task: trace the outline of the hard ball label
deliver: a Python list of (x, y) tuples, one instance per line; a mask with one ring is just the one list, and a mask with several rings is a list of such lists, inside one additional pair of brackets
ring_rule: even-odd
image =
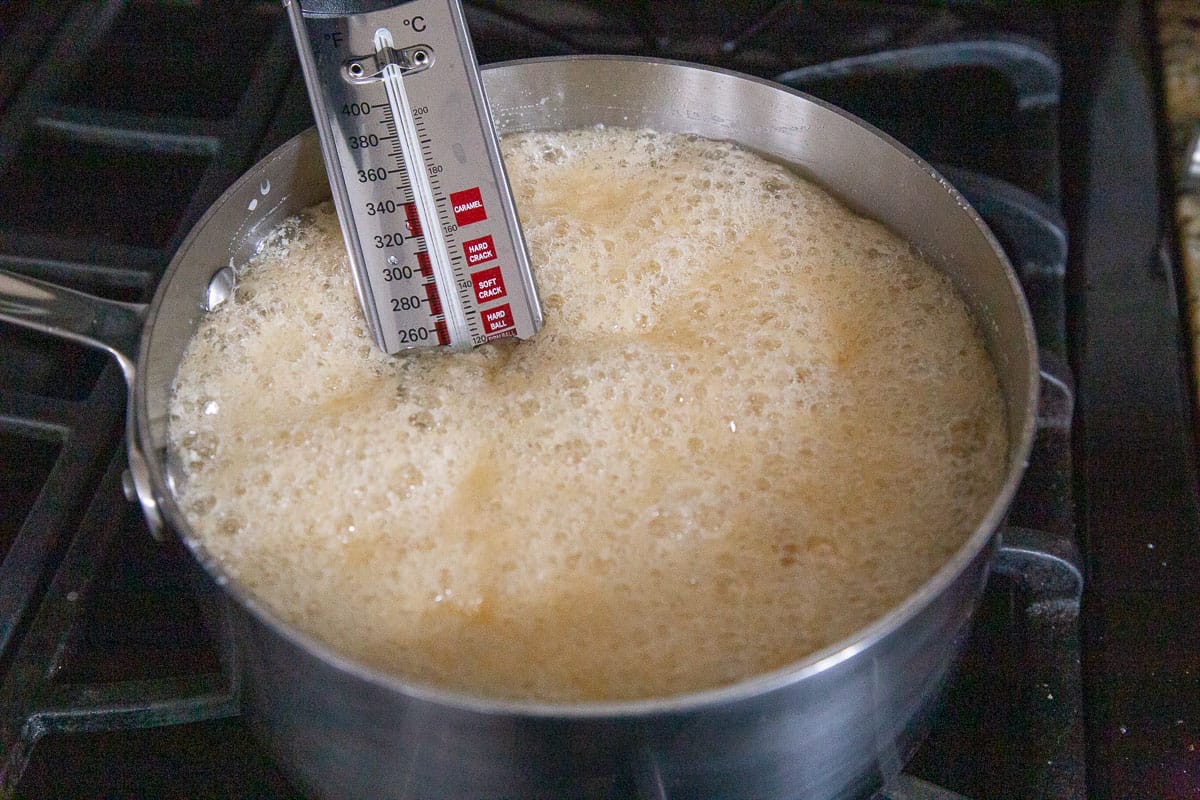
[(498, 307), (481, 311), (480, 315), (485, 335), (490, 338), (494, 334), (513, 328), (514, 322), (510, 304), (505, 304)]

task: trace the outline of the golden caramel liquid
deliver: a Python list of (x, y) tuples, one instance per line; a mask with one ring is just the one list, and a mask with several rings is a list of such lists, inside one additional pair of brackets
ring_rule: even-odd
[(656, 697), (714, 687), (789, 664), (856, 631), (897, 604), (931, 576), (979, 523), (1003, 478), (1006, 442), (996, 378), (971, 318), (948, 281), (888, 230), (845, 209), (822, 190), (776, 165), (728, 144), (645, 131), (599, 130), (509, 136), (502, 147), (545, 305), (546, 327), (530, 341), (504, 340), (463, 354), (431, 349), (388, 357), (372, 347), (355, 300), (336, 217), (329, 207), (315, 208), (293, 223), (241, 273), (235, 297), (205, 318), (180, 367), (171, 413), (171, 436), (188, 475), (181, 502), (197, 535), (226, 568), (286, 620), (357, 660), (420, 682), (486, 696), (572, 702)]

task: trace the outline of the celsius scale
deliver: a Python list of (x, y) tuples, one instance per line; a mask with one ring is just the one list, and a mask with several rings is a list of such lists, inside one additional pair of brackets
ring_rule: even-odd
[(438, 346), (465, 349), (504, 337), (529, 338), (541, 327), (542, 317), (528, 257), (462, 9), (457, 0), (284, 0), (313, 109), (334, 203), (341, 222), (359, 301), (376, 344), (388, 354), (415, 347)]

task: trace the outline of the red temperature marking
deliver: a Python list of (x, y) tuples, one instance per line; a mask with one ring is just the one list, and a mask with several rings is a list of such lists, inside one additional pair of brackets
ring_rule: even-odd
[(448, 330), (447, 324), (444, 319), (435, 321), (435, 328), (438, 344), (444, 346), (450, 344), (450, 338)]
[(404, 212), (408, 233), (410, 238), (421, 237), (423, 234), (419, 217), (415, 202), (403, 204)]
[(477, 302), (481, 304), (500, 299), (506, 295), (506, 290), (500, 268), (495, 267), (471, 274), (471, 278)]
[(492, 334), (514, 327), (510, 304), (506, 304), (495, 308), (486, 310), (480, 312), (485, 334), (491, 338)]
[(416, 257), (421, 275), (425, 278), (432, 278), (433, 274), (430, 257), (427, 251), (421, 251), (416, 253)]
[(449, 196), (456, 223), (461, 226), (485, 220), (487, 215), (478, 186), (473, 188), (449, 194)]
[(493, 239), (491, 235), (464, 242), (462, 246), (463, 252), (466, 257), (468, 266), (473, 267), (477, 265), (497, 258)]
[(442, 314), (442, 307), (436, 284), (437, 283), (427, 283), (425, 286), (428, 302), (429, 312), (431, 316), (437, 316)]

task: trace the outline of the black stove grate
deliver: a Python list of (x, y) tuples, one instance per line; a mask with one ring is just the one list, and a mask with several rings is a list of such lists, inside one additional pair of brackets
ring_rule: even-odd
[[(898, 800), (1084, 797), (1085, 715), (1080, 697), (1079, 572), (1074, 560), (1075, 522), (1071, 362), (1081, 345), (1068, 336), (1068, 239), (1059, 204), (1072, 176), (1063, 174), (1060, 86), (1064, 82), (1060, 16), (1037, 6), (855, 2), (626, 3), (478, 0), (467, 6), (481, 61), (585, 52), (630, 53), (700, 61), (782, 81), (841, 105), (880, 126), (938, 165), (978, 208), (1007, 250), (1030, 299), (1042, 352), (1043, 390), (1037, 445), (1017, 502), (966, 654), (926, 742), (884, 797)], [(208, 627), (213, 596), (179, 545), (154, 543), (121, 490), (124, 387), (118, 369), (100, 354), (0, 324), (0, 720), (0, 798), (297, 797), (239, 718), (226, 637)], [(145, 303), (186, 231), (228, 184), (264, 154), (312, 122), (282, 9), (275, 1), (182, 3), (164, 0), (0, 4), (0, 266), (113, 299)]]

